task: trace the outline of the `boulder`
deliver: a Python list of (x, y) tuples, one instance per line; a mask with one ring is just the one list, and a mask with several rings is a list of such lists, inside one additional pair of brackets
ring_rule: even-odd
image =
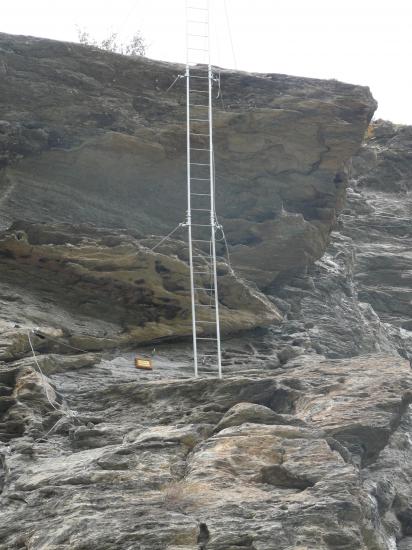
[[(238, 403), (225, 414), (216, 427), (216, 432), (218, 432), (229, 427), (241, 425), (245, 423), (270, 424), (293, 424), (295, 423), (295, 419), (289, 415), (283, 415), (275, 412), (271, 409), (262, 405), (251, 403)], [(296, 423), (299, 424), (298, 419)]]

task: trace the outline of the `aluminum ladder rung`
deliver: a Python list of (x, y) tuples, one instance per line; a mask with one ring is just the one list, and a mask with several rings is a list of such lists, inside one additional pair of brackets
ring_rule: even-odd
[(191, 193), (191, 195), (196, 196), (210, 196), (210, 194), (200, 193)]
[(207, 304), (195, 304), (195, 307), (207, 307), (213, 310), (215, 310), (215, 306)]
[(190, 162), (190, 165), (205, 166), (210, 166), (210, 164), (208, 163), (202, 163)]
[(210, 10), (206, 7), (189, 6), (187, 6), (187, 9), (190, 9), (202, 11), (208, 11)]
[(191, 226), (198, 227), (212, 227), (212, 225), (210, 224), (203, 224), (191, 223)]
[[(193, 51), (198, 51), (207, 52), (210, 50), (203, 48), (191, 47), (187, 47), (187, 49)], [(190, 75), (189, 76), (190, 78)]]
[(198, 133), (190, 132), (191, 137), (192, 136), (196, 136), (209, 137), (209, 134), (202, 133)]
[(206, 209), (193, 208), (190, 210), (194, 211), (205, 212), (210, 212), (210, 209)]
[(191, 104), (190, 106), (192, 107), (201, 108), (205, 108), (209, 109), (209, 105), (192, 104)]
[[(209, 79), (209, 76), (201, 76), (189, 74), (189, 78), (202, 79)], [(193, 34), (192, 36), (194, 36)]]
[(197, 181), (210, 181), (210, 179), (208, 178), (202, 178), (192, 177), (189, 179)]
[(196, 335), (196, 339), (199, 340), (209, 340), (216, 341), (217, 339), (218, 338), (206, 337), (197, 337)]
[(209, 122), (209, 119), (202, 119), (192, 118), (191, 117), (190, 122)]
[(202, 24), (206, 24), (207, 26), (209, 22), (207, 21), (190, 20), (187, 20), (187, 23)]
[(203, 291), (212, 291), (210, 292), (214, 291), (214, 287), (194, 287), (194, 290)]
[(190, 93), (203, 93), (208, 94), (209, 92), (205, 90), (192, 90), (194, 89), (190, 90)]
[(209, 324), (216, 324), (216, 321), (212, 321), (200, 320), (196, 320), (196, 323)]

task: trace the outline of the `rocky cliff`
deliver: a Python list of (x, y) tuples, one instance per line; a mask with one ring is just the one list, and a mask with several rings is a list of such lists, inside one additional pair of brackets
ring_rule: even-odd
[[(182, 80), (167, 90), (184, 68), (139, 58), (131, 58), (70, 44), (2, 35), (0, 39), (1, 65), (4, 76), (1, 80), (0, 133), (1, 172), (0, 186), (3, 196), (0, 207), (4, 227), (14, 220), (94, 223), (102, 227), (120, 227), (148, 234), (167, 234), (185, 217), (185, 92)], [(303, 267), (323, 254), (337, 211), (342, 207), (345, 185), (344, 165), (358, 148), (376, 105), (368, 89), (343, 83), (274, 75), (258, 75), (221, 71), (222, 101), (216, 101), (215, 123), (217, 184), (217, 211), (227, 233), (232, 260), (237, 269), (264, 287), (281, 275)]]
[[(376, 104), (367, 88), (337, 82), (221, 71), (222, 96), (216, 110), (217, 209), (227, 233), (234, 274), (222, 246), (219, 252), (219, 283), (224, 335), (224, 379), (219, 381), (205, 364), (200, 379), (191, 379), (190, 324), (186, 253), (183, 233), (151, 250), (184, 216), (184, 92), (179, 81), (167, 90), (182, 68), (145, 59), (132, 59), (83, 46), (0, 34), (0, 207), (2, 231), (0, 235), (0, 549), (281, 550), (412, 550), (412, 444), (410, 439), (412, 387), (409, 358), (412, 352), (410, 221), (411, 215), (412, 129), (380, 121), (368, 126)], [(135, 354), (149, 355), (153, 345), (154, 372), (145, 373), (132, 368)]]

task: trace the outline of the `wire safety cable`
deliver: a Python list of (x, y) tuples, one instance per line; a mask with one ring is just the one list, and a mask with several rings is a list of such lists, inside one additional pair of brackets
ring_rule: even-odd
[(220, 239), (216, 239), (220, 242), (221, 242), (223, 241), (225, 246), (227, 259), (227, 263), (229, 268), (230, 273), (232, 276), (236, 276), (236, 274), (232, 266), (231, 261), (230, 254), (226, 237), (223, 227), (217, 220), (218, 226), (217, 224), (218, 229), (222, 232), (222, 236)]
[(171, 232), (160, 240), (154, 247), (148, 249), (152, 251), (153, 251), (158, 247), (164, 242), (168, 239), (180, 228), (185, 226), (187, 224), (183, 223), (179, 223)]
[(37, 359), (32, 342), (30, 335), (30, 331), (28, 331), (27, 336), (28, 334), (28, 339), (34, 360), (42, 380), (43, 387), (48, 401), (52, 408), (56, 410), (60, 409), (54, 405), (49, 396), (48, 389), (48, 385), (45, 379), (44, 373), (43, 372)]
[[(71, 417), (70, 415), (64, 415), (64, 416), (57, 420), (55, 424), (42, 436), (36, 439), (35, 442), (38, 442), (45, 439), (46, 438), (62, 423), (69, 418), (75, 418), (75, 416)], [(70, 422), (71, 426), (75, 427), (75, 423)]]
[(177, 82), (179, 80), (185, 77), (184, 76), (184, 75), (179, 74), (168, 88), (167, 87), (166, 93), (168, 93), (174, 86)]
[[(227, 260), (229, 268), (231, 275), (235, 276), (236, 275), (231, 263), (229, 249), (225, 233), (222, 225), (219, 221), (216, 212), (216, 210), (214, 210), (214, 216), (217, 224), (217, 228), (221, 231), (222, 235), (222, 237), (218, 239), (217, 240), (221, 242), (223, 238), (223, 240), (225, 245)], [(212, 151), (213, 157), (213, 165), (214, 177), (213, 179), (215, 183), (216, 181), (216, 172), (215, 157), (214, 150)]]
[(32, 332), (36, 335), (41, 338), (47, 339), (51, 341), (64, 347), (68, 348), (85, 353), (90, 353), (90, 350), (85, 350), (81, 348), (76, 347), (61, 341), (54, 339), (48, 335), (44, 334), (42, 334), (40, 330), (36, 329), (33, 329)]
[(127, 13), (127, 14), (123, 19), (120, 24), (118, 24), (115, 28), (115, 34), (119, 35), (122, 31), (127, 22), (130, 20), (135, 11), (137, 7), (138, 2), (135, 1), (137, 0), (132, 0), (130, 9)]
[(229, 38), (231, 47), (235, 70), (237, 70), (238, 64), (237, 66), (237, 61), (235, 51), (232, 33), (231, 28), (229, 15), (228, 13), (227, 0), (224, 0), (224, 4), (225, 16), (228, 29)]
[[(86, 350), (66, 343), (53, 338), (46, 334), (42, 334), (40, 330), (38, 329), (32, 329), (32, 332), (37, 336), (41, 338), (49, 340), (61, 346), (74, 350), (87, 354), (90, 353), (94, 353), (90, 351), (92, 350)], [(63, 397), (65, 396), (56, 390), (54, 390), (55, 392), (56, 393)], [(104, 358), (99, 359), (103, 362), (105, 362)]]
[[(48, 389), (48, 385), (46, 381), (45, 376), (38, 361), (30, 335), (30, 332), (36, 333), (33, 329), (27, 332), (28, 339), (31, 351), (36, 365), (39, 373), (41, 377), (44, 390), (48, 401), (52, 408), (57, 411), (62, 413), (63, 417), (58, 419), (54, 425), (42, 436), (34, 441), (37, 442), (45, 438), (53, 432), (57, 428), (59, 424), (68, 419), (72, 426), (74, 427), (74, 420), (76, 420), (77, 414), (76, 412), (63, 405), (58, 404), (57, 408), (53, 402), (52, 402), (49, 396)], [(64, 398), (62, 394), (55, 389), (54, 392)], [(74, 347), (66, 344), (62, 344), (72, 348)], [(57, 340), (50, 339), (56, 342)], [(73, 348), (79, 350), (79, 348)]]

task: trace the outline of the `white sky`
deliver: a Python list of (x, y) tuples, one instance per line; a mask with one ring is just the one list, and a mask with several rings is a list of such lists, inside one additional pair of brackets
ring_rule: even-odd
[[(212, 8), (212, 62), (217, 65), (257, 72), (273, 72), (320, 78), (331, 78), (369, 86), (379, 103), (378, 116), (395, 122), (412, 124), (412, 70), (412, 0), (226, 0), (236, 62), (232, 53), (225, 10), (225, 0), (210, 0)], [(76, 25), (87, 29), (92, 36), (102, 40), (112, 30), (126, 40), (136, 30), (140, 30), (148, 43), (147, 56), (158, 59), (183, 62), (185, 58), (185, 0), (15, 0), (11, 2), (3, 0), (0, 28), (0, 32), (48, 37), (61, 40), (77, 41)]]

